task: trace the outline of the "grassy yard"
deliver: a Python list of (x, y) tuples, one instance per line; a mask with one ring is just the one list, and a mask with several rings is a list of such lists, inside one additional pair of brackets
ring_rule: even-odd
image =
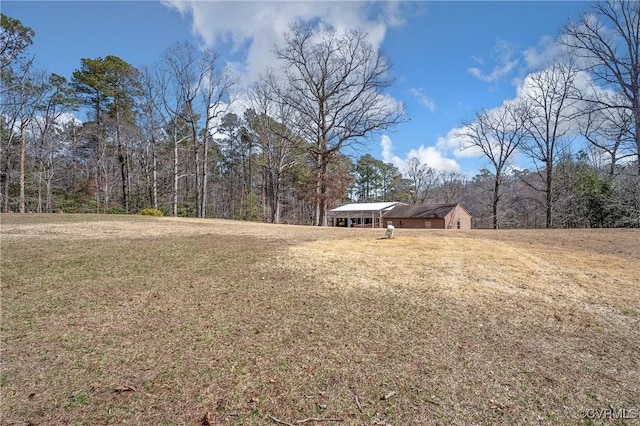
[(640, 236), (639, 230), (451, 231), (397, 229), (393, 240), (382, 239), (384, 230), (299, 227), (211, 220), (85, 215), (2, 215), (1, 219), (1, 320), (2, 342), (0, 381), (1, 425), (243, 425), (314, 424), (320, 425), (577, 424), (612, 424), (611, 417), (629, 417), (616, 424), (640, 423)]

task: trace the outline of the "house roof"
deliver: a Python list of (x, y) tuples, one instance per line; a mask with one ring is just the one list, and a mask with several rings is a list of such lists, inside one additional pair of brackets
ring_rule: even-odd
[(330, 213), (351, 212), (373, 212), (384, 211), (389, 209), (401, 203), (397, 202), (378, 202), (376, 203), (357, 203), (347, 204), (330, 210)]
[(430, 219), (442, 219), (458, 205), (456, 204), (443, 204), (435, 205), (398, 205), (383, 215), (386, 218), (407, 218)]

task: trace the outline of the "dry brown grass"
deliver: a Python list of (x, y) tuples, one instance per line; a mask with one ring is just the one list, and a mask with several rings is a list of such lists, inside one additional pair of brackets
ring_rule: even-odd
[(340, 419), (342, 424), (565, 424), (588, 423), (579, 410), (623, 409), (634, 416), (640, 408), (640, 232), (632, 230), (469, 231), (397, 230), (393, 240), (382, 239), (382, 230), (310, 228), (224, 221), (137, 217), (53, 215), (5, 215), (1, 217), (2, 321), (1, 424), (200, 424), (206, 412), (212, 424), (267, 425), (310, 419)]

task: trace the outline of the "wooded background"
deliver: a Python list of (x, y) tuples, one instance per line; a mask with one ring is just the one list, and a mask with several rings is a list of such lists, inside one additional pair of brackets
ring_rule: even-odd
[[(401, 105), (389, 101), (383, 94), (393, 81), (387, 59), (367, 42), (367, 34), (357, 30), (340, 33), (330, 28), (321, 33), (311, 26), (292, 24), (282, 46), (275, 49), (278, 66), (264, 72), (257, 84), (245, 90), (214, 50), (201, 50), (187, 42), (168, 47), (159, 63), (138, 69), (115, 56), (79, 59), (78, 69), (69, 77), (40, 72), (28, 51), (36, 33), (17, 20), (1, 15), (0, 208), (2, 212), (60, 212), (135, 213), (151, 208), (175, 216), (212, 217), (281, 223), (327, 225), (327, 209), (348, 202), (399, 201), (409, 203), (460, 203), (474, 216), (474, 227), (515, 228), (566, 227), (640, 227), (640, 3), (615, 1), (594, 4), (593, 9), (563, 30), (557, 41), (571, 54), (526, 78), (523, 98), (493, 109), (478, 111), (472, 119), (461, 123), (467, 148), (481, 152), (489, 166), (472, 177), (453, 172), (438, 172), (413, 157), (403, 171), (366, 153), (366, 140), (408, 119)], [(529, 160), (530, 169), (514, 168), (515, 153)], [(587, 91), (582, 83), (586, 74), (594, 85)], [(586, 142), (578, 151), (574, 140)]]

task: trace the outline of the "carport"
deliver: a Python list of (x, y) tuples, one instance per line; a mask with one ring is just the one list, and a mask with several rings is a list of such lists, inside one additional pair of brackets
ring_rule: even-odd
[(328, 212), (328, 217), (333, 221), (333, 226), (358, 227), (367, 227), (380, 228), (385, 227), (383, 220), (383, 214), (397, 205), (404, 203), (396, 202), (378, 202), (376, 203), (357, 203), (347, 204), (333, 209)]

